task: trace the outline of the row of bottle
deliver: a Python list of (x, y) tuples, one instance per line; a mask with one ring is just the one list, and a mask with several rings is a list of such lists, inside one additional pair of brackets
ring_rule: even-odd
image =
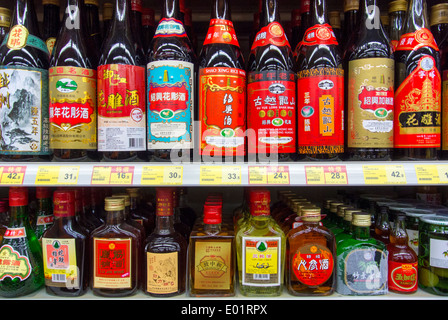
[(360, 1), (356, 25), (348, 42), (342, 50), (329, 23), (326, 0), (315, 0), (310, 3), (309, 19), (301, 42), (292, 50), (279, 19), (279, 8), (276, 0), (263, 0), (261, 7), (259, 31), (254, 38), (247, 64), (244, 60), (232, 22), (228, 0), (214, 0), (209, 28), (200, 55), (196, 56), (185, 28), (178, 0), (165, 0), (161, 18), (146, 54), (135, 35), (131, 17), (131, 1), (116, 0), (113, 17), (101, 49), (86, 35), (82, 0), (70, 0), (50, 59), (46, 47), (37, 34), (37, 23), (32, 0), (17, 0), (9, 32), (0, 49), (0, 67), (2, 71), (1, 108), (2, 155), (4, 160), (26, 160), (38, 158), (75, 161), (84, 160), (128, 161), (139, 159), (190, 161), (197, 155), (203, 160), (225, 157), (246, 157), (261, 160), (274, 155), (279, 159), (331, 160), (342, 159), (362, 160), (419, 159), (439, 159), (441, 150), (447, 149), (442, 110), (442, 78), (441, 53), (429, 27), (425, 0), (410, 0), (397, 46), (393, 46), (380, 21), (380, 12), (375, 0)]

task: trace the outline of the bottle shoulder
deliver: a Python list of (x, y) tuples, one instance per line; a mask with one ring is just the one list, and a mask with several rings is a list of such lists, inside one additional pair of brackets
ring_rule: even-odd
[(353, 250), (362, 249), (377, 249), (386, 252), (387, 250), (386, 245), (380, 241), (373, 238), (363, 239), (364, 240), (357, 239), (352, 236), (346, 239), (345, 239), (338, 243), (337, 250), (338, 255), (345, 255)]
[(147, 55), (147, 60), (148, 62), (167, 60), (183, 61), (188, 62), (195, 63), (197, 59), (192, 47), (191, 43), (187, 37), (159, 37), (153, 39), (149, 47)]
[(200, 68), (222, 67), (242, 69), (245, 69), (245, 65), (244, 58), (240, 49), (240, 48), (233, 45), (223, 44), (208, 44), (203, 47), (199, 56), (198, 63)]

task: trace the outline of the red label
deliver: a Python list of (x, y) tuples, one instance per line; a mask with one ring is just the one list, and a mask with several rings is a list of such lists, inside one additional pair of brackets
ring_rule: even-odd
[(299, 44), (305, 46), (326, 45), (338, 45), (338, 42), (333, 31), (332, 27), (328, 24), (324, 24), (322, 25), (316, 25), (306, 30), (303, 39)]
[(394, 95), (393, 88), (388, 88), (382, 89), (370, 87), (363, 86), (361, 92), (358, 96), (358, 99), (360, 103), (360, 108), (374, 112), (379, 109), (383, 109), (388, 112), (392, 112), (394, 107)]
[(420, 48), (425, 47), (430, 47), (439, 52), (439, 49), (433, 36), (430, 30), (425, 28), (422, 28), (413, 33), (408, 33), (401, 36), (399, 41), (394, 51), (404, 50), (405, 51), (414, 51)]
[(398, 45), (399, 41), (397, 40), (391, 40), (391, 46), (393, 51), (396, 51), (396, 49)]
[(441, 77), (436, 65), (435, 59), (430, 56), (423, 56), (420, 60), (417, 66), (400, 85), (395, 94), (394, 144), (395, 147), (402, 148), (409, 148), (440, 147), (441, 139)]
[(26, 232), (24, 227), (20, 227), (22, 228), (7, 228), (4, 235), (4, 238), (12, 239), (13, 238), (25, 238), (26, 236)]
[(190, 99), (188, 90), (185, 82), (179, 82), (172, 85), (168, 83), (169, 84), (158, 84), (151, 82), (149, 89), (150, 93), (149, 97), (150, 101), (150, 110), (155, 111), (160, 113), (162, 110), (169, 109), (175, 111), (182, 110), (186, 110), (188, 107), (187, 103)]
[(343, 121), (344, 103), (343, 99), (344, 95), (344, 73), (342, 69), (336, 68), (318, 68), (320, 69), (305, 70), (298, 73), (298, 78), (297, 87), (298, 93), (297, 97), (298, 123), (298, 152), (304, 154), (327, 153), (342, 153), (344, 150), (344, 126)]
[(203, 44), (204, 46), (208, 44), (217, 43), (222, 43), (234, 45), (239, 47), (239, 43), (237, 39), (232, 21), (220, 19), (211, 19), (207, 35), (205, 39)]
[(293, 257), (291, 266), (295, 275), (299, 281), (308, 286), (317, 286), (323, 284), (330, 278), (333, 273), (334, 263), (332, 254), (327, 248), (317, 244), (310, 244), (299, 248)]
[(263, 72), (250, 72), (248, 80), (247, 101), (247, 114), (250, 115), (247, 119), (248, 153), (291, 153), (296, 152), (296, 89), (295, 74), (290, 71), (265, 71)]
[(388, 270), (389, 277), (388, 282), (389, 290), (404, 292), (408, 293), (416, 291), (418, 287), (417, 274), (418, 276), (418, 263), (402, 263), (389, 260), (388, 265)]
[(262, 28), (256, 35), (255, 39), (252, 45), (251, 50), (253, 50), (257, 47), (265, 46), (270, 44), (281, 47), (282, 46), (290, 46), (285, 34), (283, 27), (277, 22), (273, 22)]
[(113, 278), (118, 279), (131, 278), (131, 239), (95, 239), (95, 255), (94, 259), (96, 264), (95, 273), (95, 277), (106, 278), (112, 279)]
[(245, 155), (245, 121), (246, 117), (245, 113), (246, 97), (246, 71), (233, 68), (204, 68), (200, 69), (199, 104), (199, 116), (201, 120), (201, 142), (201, 155)]

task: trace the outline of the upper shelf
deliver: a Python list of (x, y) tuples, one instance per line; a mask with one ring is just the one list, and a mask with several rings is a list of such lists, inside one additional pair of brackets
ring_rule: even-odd
[(197, 163), (188, 163), (180, 164), (147, 162), (113, 163), (106, 162), (70, 163), (51, 162), (47, 163), (0, 163), (0, 186), (143, 186), (267, 186), (389, 186), (448, 185), (448, 162), (444, 161), (412, 162), (288, 162), (272, 164), (256, 163), (211, 164)]

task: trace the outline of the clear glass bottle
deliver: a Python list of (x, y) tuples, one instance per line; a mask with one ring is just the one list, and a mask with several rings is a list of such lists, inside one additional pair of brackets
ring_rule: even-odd
[(385, 245), (389, 244), (390, 240), (391, 226), (389, 216), (389, 210), (387, 206), (380, 206), (379, 211), (377, 214), (377, 218), (375, 222), (373, 237), (378, 240), (383, 242)]

